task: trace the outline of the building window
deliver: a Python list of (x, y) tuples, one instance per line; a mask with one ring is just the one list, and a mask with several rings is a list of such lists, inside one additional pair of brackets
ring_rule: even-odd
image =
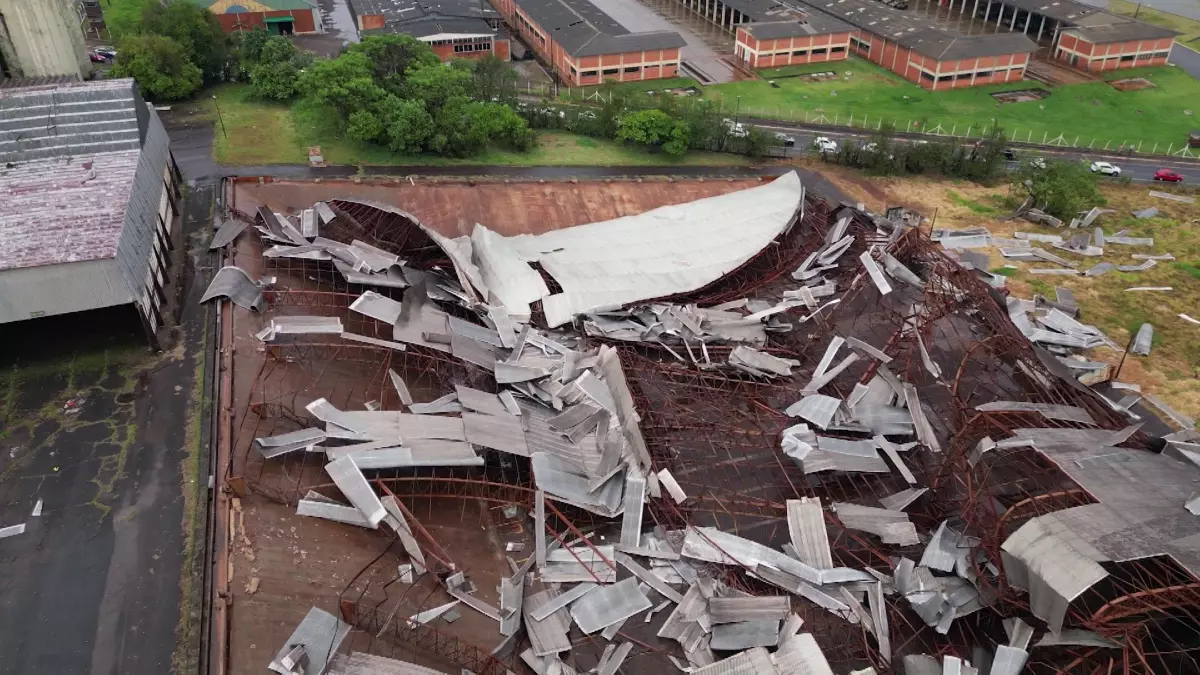
[(869, 54), (871, 47), (870, 43), (861, 40), (853, 36), (848, 39), (852, 47), (861, 51), (865, 54)]
[(614, 75), (620, 72), (620, 68), (609, 68), (607, 69), (603, 69), (602, 74), (607, 75)]
[(576, 76), (577, 75), (577, 71), (576, 67), (572, 66), (570, 68), (570, 72), (572, 76)]
[(642, 69), (638, 66), (634, 66), (632, 67), (628, 67), (624, 68), (624, 73), (637, 73)]
[(793, 57), (794, 56), (799, 57), (804, 56), (807, 54), (807, 50), (796, 50), (791, 53)]
[(491, 46), (490, 42), (478, 42), (480, 43), (460, 44), (456, 44), (453, 49), (454, 53), (467, 53), (485, 51), (491, 51)]
[(1151, 54), (1151, 58), (1166, 58), (1170, 55), (1168, 51), (1162, 51)]
[(937, 82), (945, 82), (950, 81), (954, 79), (954, 75), (946, 75), (937, 77)]
[(934, 81), (935, 79), (933, 75), (929, 73), (924, 71), (920, 71), (921, 78), (930, 81)]
[(824, 48), (816, 48), (811, 50), (811, 52), (814, 56), (817, 55), (822, 55), (826, 53), (828, 49)]
[(833, 47), (830, 51), (835, 54), (842, 53), (846, 51), (846, 48), (843, 46), (839, 46), (837, 47)]
[(586, 78), (589, 77), (593, 77), (597, 75), (597, 70), (590, 70), (588, 71), (583, 71), (580, 76)]
[(978, 78), (982, 78), (989, 77), (993, 75), (993, 71), (979, 71), (975, 74)]
[(1130, 62), (1134, 60), (1136, 56), (1132, 55), (1123, 55), (1119, 58), (1121, 62)]
[(973, 74), (971, 73), (959, 73), (954, 76), (954, 79), (959, 80), (970, 79)]

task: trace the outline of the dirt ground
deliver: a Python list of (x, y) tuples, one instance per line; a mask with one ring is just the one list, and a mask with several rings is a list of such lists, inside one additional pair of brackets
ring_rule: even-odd
[[(989, 254), (991, 271), (1008, 275), (1007, 289), (1014, 297), (1031, 298), (1034, 293), (1051, 294), (1056, 285), (1072, 290), (1081, 308), (1080, 320), (1097, 326), (1119, 344), (1126, 344), (1144, 321), (1152, 324), (1156, 332), (1149, 357), (1127, 357), (1120, 371), (1120, 381), (1137, 384), (1192, 418), (1200, 415), (1200, 328), (1177, 316), (1182, 312), (1200, 320), (1200, 230), (1200, 204), (1187, 204), (1149, 197), (1147, 186), (1105, 184), (1101, 192), (1113, 213), (1100, 216), (1096, 223), (1109, 235), (1126, 228), (1132, 237), (1154, 237), (1155, 247), (1108, 246), (1101, 257), (1081, 257), (1038, 243), (1042, 248), (1074, 263), (1083, 271), (1105, 260), (1120, 265), (1138, 264), (1131, 254), (1173, 254), (1177, 260), (1161, 262), (1149, 270), (1137, 272), (1110, 272), (1101, 276), (1043, 276), (1027, 273), (1030, 267), (1055, 267), (1049, 263), (1007, 260), (996, 247), (977, 250)], [(945, 179), (868, 177), (836, 167), (824, 173), (833, 184), (879, 213), (887, 206), (903, 205), (918, 209), (927, 218), (926, 227), (957, 229), (985, 226), (993, 236), (1011, 238), (1016, 231), (1058, 235), (1066, 239), (1076, 231), (1044, 227), (1022, 220), (1004, 220), (1010, 212), (1007, 185), (987, 186)], [(1118, 364), (1123, 352), (1100, 347), (1087, 354), (1088, 358)], [(1151, 206), (1160, 209), (1159, 217), (1143, 220), (1133, 218), (1130, 211)], [(1173, 291), (1141, 294), (1123, 290), (1134, 286), (1167, 286)]]
[(412, 182), (403, 180), (351, 182), (339, 181), (318, 183), (282, 181), (259, 186), (253, 183), (240, 183), (235, 198), (235, 207), (247, 213), (263, 203), (279, 212), (290, 213), (309, 207), (318, 200), (340, 197), (370, 199), (396, 206), (418, 217), (424, 224), (447, 236), (468, 235), (475, 224), (480, 223), (503, 235), (533, 233), (636, 214), (661, 206), (683, 203), (759, 185), (760, 180), (708, 179), (670, 181), (648, 178), (641, 181), (581, 182), (567, 183), (473, 182), (425, 180)]

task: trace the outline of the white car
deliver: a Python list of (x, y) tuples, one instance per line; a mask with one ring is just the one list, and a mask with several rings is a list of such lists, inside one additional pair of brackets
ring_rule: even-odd
[(1047, 165), (1044, 159), (1040, 157), (1036, 157), (1028, 161), (1030, 166), (1035, 169), (1045, 169)]
[(1116, 177), (1120, 176), (1121, 170), (1119, 167), (1108, 162), (1098, 162), (1100, 161), (1091, 163), (1090, 171), (1104, 175)]
[(838, 147), (836, 142), (826, 137), (821, 136), (814, 139), (813, 145), (818, 151), (822, 153), (837, 152)]
[(748, 132), (743, 124), (735, 122), (729, 119), (724, 119), (723, 122), (728, 130), (730, 136), (737, 138), (742, 138), (747, 136)]

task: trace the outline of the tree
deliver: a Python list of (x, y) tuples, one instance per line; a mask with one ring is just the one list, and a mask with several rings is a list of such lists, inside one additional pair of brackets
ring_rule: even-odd
[(348, 120), (351, 113), (358, 111), (369, 111), (373, 114), (388, 97), (388, 92), (378, 85), (373, 78), (372, 66), (366, 54), (348, 51), (333, 59), (316, 61), (297, 78), (297, 90), (311, 96), (319, 102), (333, 107), (341, 119)]
[(518, 78), (516, 70), (494, 56), (489, 55), (474, 61), (472, 69), (472, 79), (471, 94), (474, 99), (480, 101), (497, 101), (507, 103), (515, 101), (517, 97), (516, 83)]
[(154, 100), (176, 100), (188, 97), (201, 86), (203, 79), (202, 71), (188, 59), (184, 48), (171, 39), (156, 35), (131, 35), (122, 40), (121, 47), (112, 71), (113, 77), (133, 77), (147, 97)]
[(1072, 162), (1028, 162), (1012, 175), (1011, 192), (1022, 201), (1028, 196), (1033, 196), (1035, 206), (1060, 219), (1069, 220), (1084, 211), (1105, 203), (1098, 189), (1098, 179), (1083, 164)]
[(221, 28), (214, 14), (190, 0), (171, 0), (166, 5), (154, 1), (146, 7), (141, 20), (140, 32), (144, 34), (155, 34), (170, 38), (182, 47), (188, 59), (200, 69), (207, 80), (218, 80), (225, 76), (230, 65), (231, 41)]
[(408, 35), (382, 35), (365, 37), (362, 41), (347, 48), (348, 53), (364, 55), (370, 63), (373, 77), (378, 84), (394, 94), (401, 94), (407, 71), (411, 69), (441, 64), (429, 45)]
[(349, 114), (347, 122), (346, 134), (348, 138), (361, 142), (376, 142), (384, 132), (383, 121), (371, 110), (357, 110)]
[(282, 100), (291, 99), (296, 93), (297, 78), (301, 70), (312, 62), (312, 55), (299, 51), (287, 38), (280, 36), (271, 36), (258, 49), (259, 55), (258, 62), (250, 69), (250, 82), (254, 96), (267, 99)]
[(403, 86), (403, 98), (423, 101), (426, 108), (435, 114), (452, 98), (467, 97), (472, 77), (469, 65), (445, 64), (439, 62), (411, 68), (407, 71)]
[(661, 110), (651, 109), (626, 113), (618, 119), (616, 136), (618, 140), (627, 141), (652, 146), (661, 146), (666, 153), (673, 155), (683, 155), (688, 148), (689, 130), (686, 122), (676, 120)]
[(416, 154), (425, 150), (430, 139), (434, 135), (435, 127), (433, 118), (419, 101), (397, 99), (388, 107), (386, 129), (388, 147), (394, 151), (409, 154)]
[(263, 47), (274, 36), (262, 29), (256, 29), (247, 31), (240, 31), (234, 34), (232, 41), (232, 48), (237, 66), (237, 72), (233, 73), (233, 79), (248, 81), (252, 70), (260, 61)]

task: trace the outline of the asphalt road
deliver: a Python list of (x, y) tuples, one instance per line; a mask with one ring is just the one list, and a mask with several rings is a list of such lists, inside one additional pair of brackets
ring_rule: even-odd
[[(1076, 149), (1058, 151), (1039, 149), (1034, 151), (1016, 147), (1018, 161), (1008, 163), (1010, 170), (1016, 168), (1019, 162), (1038, 157), (1043, 158), (1047, 161), (1080, 161), (1090, 163), (1094, 161), (1108, 161), (1120, 167), (1123, 175), (1137, 182), (1151, 182), (1156, 171), (1161, 168), (1169, 168), (1183, 176), (1185, 185), (1200, 185), (1200, 164), (1194, 162), (1172, 161), (1155, 158), (1116, 157), (1094, 152), (1081, 152)], [(768, 131), (785, 133), (795, 139), (795, 146), (787, 149), (789, 157), (810, 153), (815, 138), (822, 136), (832, 139), (840, 145), (847, 143), (870, 143), (870, 133), (833, 132), (817, 131), (774, 123), (754, 121), (755, 126)], [(899, 138), (896, 143), (911, 142)]]

